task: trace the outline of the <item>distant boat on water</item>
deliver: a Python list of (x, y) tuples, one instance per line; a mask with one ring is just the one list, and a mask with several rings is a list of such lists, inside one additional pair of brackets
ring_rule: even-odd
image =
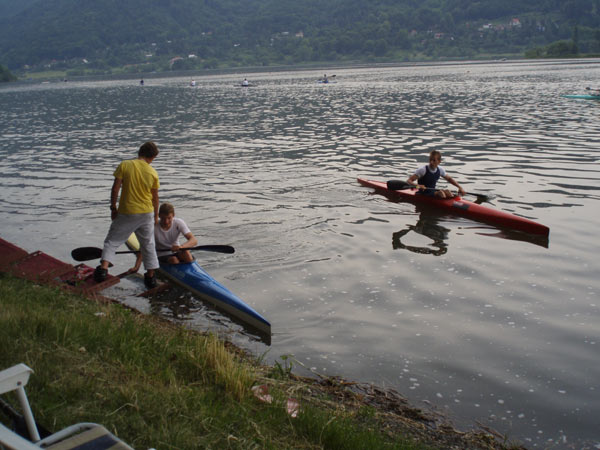
[(336, 77), (336, 75), (327, 76), (327, 74), (324, 74), (324, 76), (320, 78), (317, 82), (321, 84), (335, 83), (336, 82), (331, 79)]

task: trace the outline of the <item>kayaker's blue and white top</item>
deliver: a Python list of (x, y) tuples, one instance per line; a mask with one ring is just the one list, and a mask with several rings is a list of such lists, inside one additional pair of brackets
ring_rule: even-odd
[(432, 170), (429, 165), (425, 165), (418, 168), (414, 173), (418, 178), (418, 183), (427, 187), (428, 188), (435, 188), (438, 181), (440, 177), (444, 178), (446, 176), (446, 172), (444, 168), (440, 166), (437, 167), (436, 170)]

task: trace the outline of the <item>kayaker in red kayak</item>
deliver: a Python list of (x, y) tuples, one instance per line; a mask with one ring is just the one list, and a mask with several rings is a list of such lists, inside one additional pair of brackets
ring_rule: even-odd
[[(416, 187), (420, 188), (419, 194), (433, 196), (440, 198), (451, 198), (455, 196), (448, 189), (435, 189), (437, 181), (442, 177), (451, 184), (457, 187), (460, 194), (465, 195), (463, 188), (450, 176), (446, 172), (443, 167), (439, 166), (442, 158), (441, 153), (437, 150), (432, 150), (429, 156), (429, 164), (419, 168), (408, 178), (407, 182)], [(416, 180), (418, 184), (414, 184)]]

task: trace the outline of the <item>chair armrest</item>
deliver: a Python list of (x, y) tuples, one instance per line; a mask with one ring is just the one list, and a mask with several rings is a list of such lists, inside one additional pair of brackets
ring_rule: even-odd
[(33, 373), (33, 370), (24, 364), (21, 363), (7, 369), (0, 371), (0, 394), (3, 394), (15, 390), (20, 387), (24, 387), (28, 382), (31, 373)]

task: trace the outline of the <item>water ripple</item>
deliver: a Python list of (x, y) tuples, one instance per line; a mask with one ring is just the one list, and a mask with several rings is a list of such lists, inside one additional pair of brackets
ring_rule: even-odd
[[(233, 87), (241, 78), (234, 74), (198, 76), (193, 89), (188, 78), (147, 78), (142, 88), (135, 79), (42, 84), (26, 83), (0, 86), (0, 172), (2, 236), (32, 251), (39, 248), (67, 261), (71, 247), (100, 244), (108, 228), (108, 198), (114, 167), (123, 159), (134, 157), (139, 145), (149, 138), (158, 142), (161, 152), (154, 165), (161, 177), (161, 199), (173, 203), (203, 243), (233, 243), (236, 255), (197, 254), (208, 271), (272, 320), (275, 334), (270, 355), (292, 354), (315, 370), (395, 387), (416, 402), (423, 400), (445, 407), (465, 426), (478, 419), (532, 446), (560, 448), (564, 439), (579, 446), (600, 440), (593, 420), (600, 405), (595, 382), (600, 376), (596, 362), (599, 287), (595, 275), (600, 142), (599, 103), (561, 98), (597, 81), (597, 61), (449, 64), (335, 70), (337, 84), (316, 84), (323, 71), (266, 72), (247, 75), (256, 83), (250, 90)], [(356, 184), (356, 176), (380, 179), (406, 179), (433, 149), (442, 149), (446, 170), (470, 191), (493, 194), (491, 206), (530, 218), (551, 226), (550, 241), (541, 242), (458, 217), (429, 215), (408, 204), (394, 203)], [(148, 310), (200, 327), (216, 321), (240, 340), (237, 327), (187, 297), (172, 304), (161, 299)]]

